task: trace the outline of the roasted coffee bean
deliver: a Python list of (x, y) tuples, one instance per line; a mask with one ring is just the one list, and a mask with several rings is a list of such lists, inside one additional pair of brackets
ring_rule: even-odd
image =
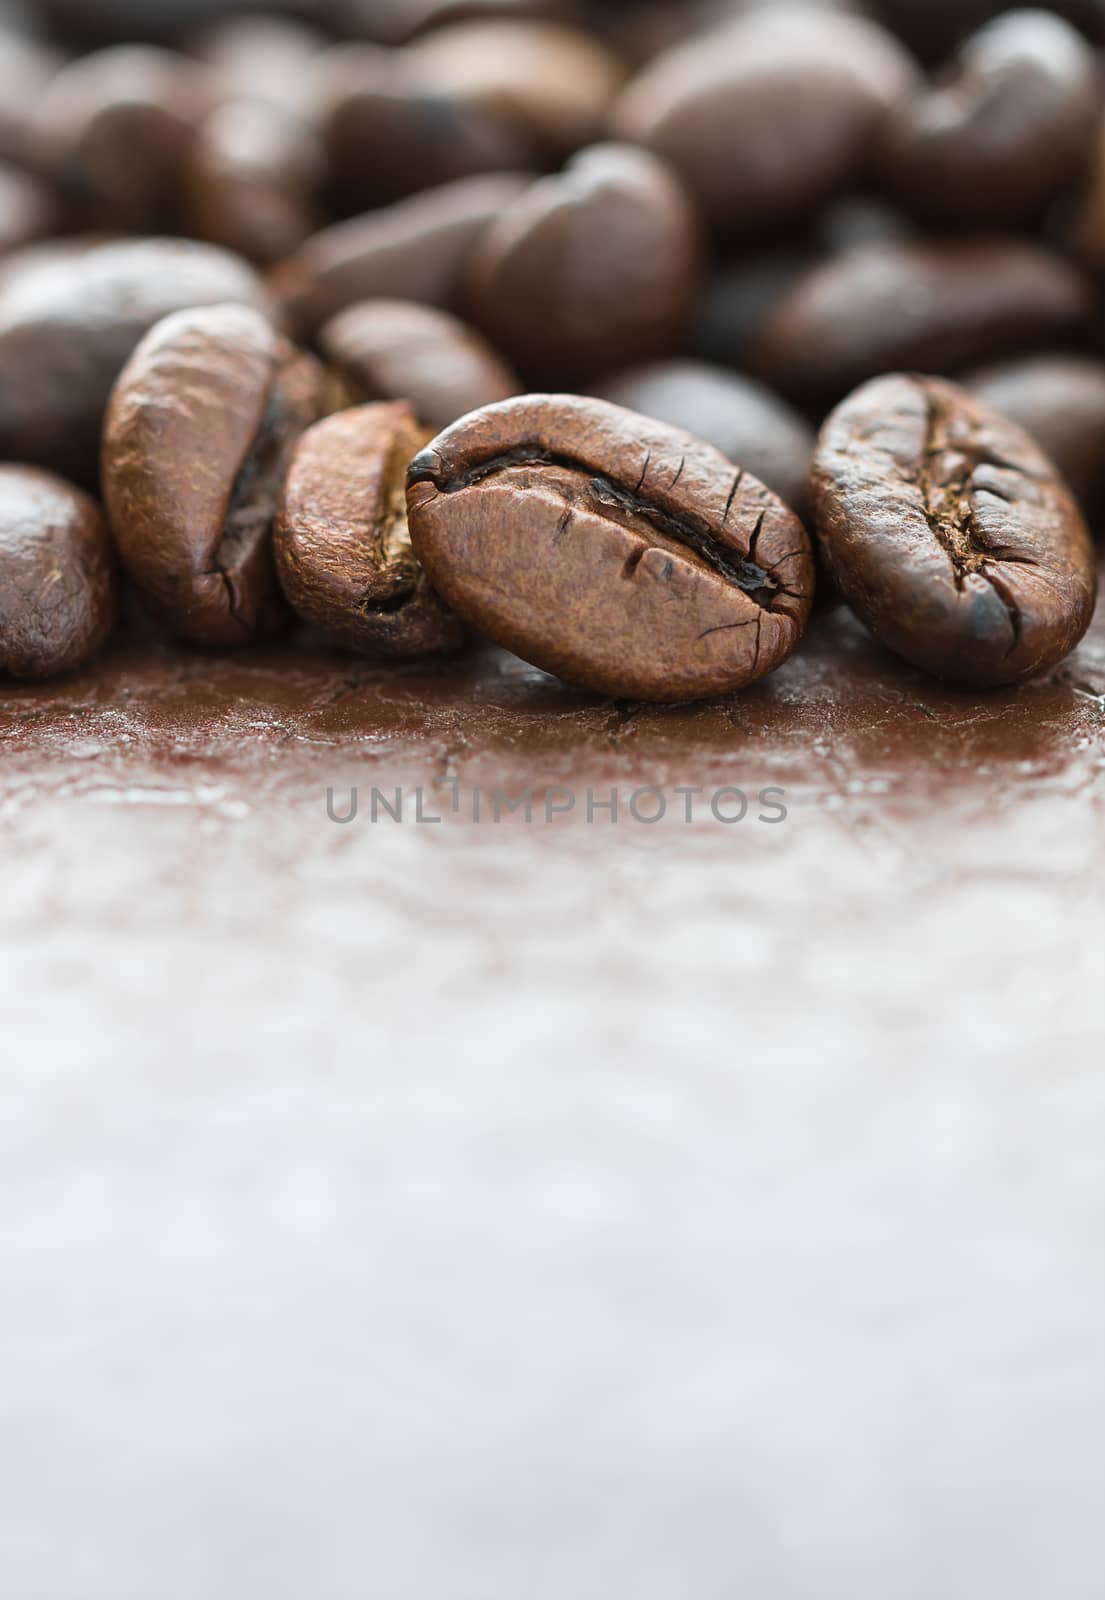
[[(1010, 0), (879, 0), (879, 10), (889, 25), (928, 62), (942, 62), (964, 39), (1010, 7)], [(1064, 18), (1097, 42), (1101, 42), (1105, 28), (1105, 17), (1100, 0), (1047, 0), (1046, 8)]]
[(318, 233), (272, 275), (271, 286), (291, 327), (302, 338), (312, 338), (321, 326), (346, 308), (369, 298), (401, 298), (444, 307), (456, 301), (465, 267), (476, 241), (491, 220), (529, 187), (529, 179), (521, 174), (499, 173), (459, 181), (422, 193), (380, 211), (337, 224)]
[(808, 620), (814, 580), (809, 537), (796, 517), (762, 484), (694, 437), (593, 398), (531, 394), (473, 413), (437, 437), (411, 464), (408, 499), (411, 540), (435, 591), (473, 627), (538, 666), (585, 688), (616, 696), (674, 703), (743, 688), (780, 665), (794, 648)]
[(339, 0), (339, 17), (343, 31), (389, 45), (403, 44), (425, 30), (457, 21), (485, 18), (556, 18), (574, 9), (576, 0)]
[[(226, 16), (258, 10), (257, 0), (35, 0), (37, 8), (59, 33), (74, 41), (89, 44), (131, 41), (165, 41), (174, 40)], [(319, 0), (265, 0), (265, 10), (276, 13), (300, 13), (307, 16), (322, 10)]]
[(1051, 459), (1074, 492), (1091, 524), (1105, 523), (1105, 362), (1075, 355), (1047, 354), (974, 372), (962, 381), (979, 399), (1024, 428)]
[(447, 312), (405, 301), (376, 300), (355, 305), (325, 326), (318, 343), (329, 365), (342, 376), (354, 402), (407, 399), (419, 420), (435, 432), (468, 412), (520, 393), (521, 382), (481, 336)]
[(628, 370), (595, 386), (594, 394), (615, 404), (685, 431), (718, 449), (735, 464), (744, 467), (806, 520), (808, 512), (808, 476), (815, 435), (805, 419), (777, 396), (750, 378), (702, 363), (679, 359)]
[(49, 235), (58, 224), (58, 209), (50, 191), (34, 178), (13, 167), (0, 164), (0, 257)]
[(290, 18), (271, 15), (224, 17), (189, 40), (191, 51), (208, 67), (214, 96), (219, 102), (257, 100), (278, 107), (289, 115), (306, 115), (310, 81), (316, 60), (326, 47), (326, 36)]
[(600, 145), (578, 154), (560, 175), (539, 180), (491, 223), (476, 243), (468, 271), (465, 304), (473, 321), (531, 382), (573, 383), (624, 364), (673, 353), (689, 323), (701, 284), (702, 260), (698, 218), (681, 184), (664, 164), (644, 151), (621, 145)]
[(862, 171), (871, 140), (890, 107), (915, 83), (916, 67), (892, 36), (866, 19), (777, 4), (717, 30), (695, 36), (648, 66), (630, 84), (613, 110), (613, 128), (619, 136), (646, 145), (668, 159), (681, 172), (719, 234), (753, 237), (824, 202)]
[(869, 382), (841, 404), (825, 422), (812, 469), (819, 544), (842, 595), (879, 639), (911, 662), (951, 682), (980, 686), (1015, 684), (1056, 665), (1075, 647), (1091, 621), (1096, 593), (1095, 561), (1089, 534), (1071, 494), (1046, 456), (1022, 429), (949, 381), (892, 374)]
[(863, 380), (889, 370), (906, 369), (953, 375), (974, 364), (1032, 350), (1072, 335), (1092, 317), (1093, 301), (1089, 286), (1074, 266), (1047, 251), (1014, 238), (989, 240), (903, 243), (861, 247), (813, 268), (789, 288), (772, 310), (748, 355), (749, 368), (772, 387), (807, 400), (834, 401)]
[(1084, 37), (1059, 18), (1037, 10), (1004, 14), (966, 41), (949, 67), (927, 88), (923, 88), (892, 111), (885, 128), (878, 162), (888, 189), (901, 204), (926, 222), (980, 228), (1010, 226), (1033, 221), (1083, 169), (1102, 98), (1096, 61)]
[(406, 49), (406, 59), (436, 91), (492, 114), (506, 124), (526, 129), (538, 150), (554, 164), (598, 138), (624, 73), (612, 54), (586, 32), (554, 23), (505, 19), (462, 22), (434, 29)]
[(315, 197), (323, 182), (325, 159), (320, 140), (306, 124), (262, 99), (244, 99), (220, 105), (204, 122), (193, 143), (184, 179), (184, 209), (191, 233), (223, 246), (262, 266), (272, 265), (294, 252), (319, 226)]
[(177, 308), (235, 300), (264, 306), (265, 296), (259, 280), (241, 259), (210, 246), (181, 240), (139, 240), (89, 245), (33, 246), (0, 262), (0, 457), (42, 465), (85, 483), (95, 482), (103, 415), (113, 382), (140, 338), (154, 323)]
[(4, 27), (0, 18), (0, 160), (25, 166), (33, 162), (30, 128), (36, 106), (47, 85), (61, 67), (60, 59), (50, 50), (33, 40), (23, 38)]
[(1080, 257), (1094, 271), (1105, 274), (1105, 119), (1100, 123), (1087, 191), (1081, 207), (1075, 230), (1075, 247)]
[(373, 656), (403, 658), (452, 649), (462, 643), (468, 632), (433, 593), (412, 549), (407, 525), (406, 479), (409, 462), (433, 435), (419, 426), (410, 407), (400, 402), (361, 406), (327, 418), (308, 431), (298, 443), (286, 479), (274, 541), (277, 569), (284, 592), (297, 613), (346, 647)]
[(206, 104), (207, 78), (201, 67), (182, 56), (148, 47), (123, 46), (77, 60), (58, 74), (40, 100), (32, 124), (32, 145), (37, 164), (57, 182), (69, 199), (78, 222), (88, 228), (152, 233), (173, 228), (177, 220), (179, 190), (190, 145)]
[(134, 351), (112, 394), (104, 427), (103, 480), (110, 521), (126, 569), (159, 617), (183, 637), (208, 645), (236, 645), (273, 630), (285, 616), (273, 570), (271, 531), (288, 462), (300, 434), (324, 413), (325, 375), (316, 360), (293, 349), (256, 310), (239, 304), (184, 310), (161, 321)]
[(412, 194), (478, 174), (533, 169), (540, 163), (536, 140), (523, 126), (493, 109), (440, 88), (402, 52), (346, 44), (322, 55), (311, 72), (311, 119), (319, 131), (327, 153), (333, 202), (343, 212), (357, 212), (391, 203)]
[(114, 567), (109, 537), (98, 505), (82, 491), (54, 475), (33, 467), (0, 465), (0, 672), (27, 679), (47, 678), (80, 665), (98, 649), (110, 631), (114, 615)]

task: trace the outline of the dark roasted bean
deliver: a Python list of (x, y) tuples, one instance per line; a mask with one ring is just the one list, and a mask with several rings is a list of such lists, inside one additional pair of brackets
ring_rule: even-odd
[(22, 678), (46, 678), (80, 665), (100, 647), (110, 631), (114, 614), (114, 567), (109, 537), (98, 505), (82, 491), (54, 475), (32, 467), (0, 465), (0, 671)]
[(1091, 540), (1073, 497), (1046, 456), (1023, 430), (949, 381), (891, 374), (866, 384), (838, 407), (824, 424), (812, 469), (818, 539), (830, 570), (845, 599), (883, 643), (919, 666), (952, 682), (983, 687), (1016, 683), (1055, 666), (1074, 648), (1090, 623), (1096, 594), (1096, 573)]

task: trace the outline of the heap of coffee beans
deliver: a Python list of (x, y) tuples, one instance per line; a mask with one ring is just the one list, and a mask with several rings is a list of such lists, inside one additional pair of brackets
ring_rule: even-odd
[(1015, 684), (1062, 661), (1090, 625), (1098, 577), (1091, 532), (1105, 527), (1105, 8), (1098, 0), (1017, 9), (987, 0), (271, 0), (267, 15), (238, 0), (0, 0), (0, 673), (34, 679), (75, 668), (102, 646), (130, 595), (182, 647), (241, 647), (306, 628), (380, 661), (451, 656), (483, 637), (594, 693), (669, 703), (729, 692), (765, 677), (799, 648), (817, 594), (848, 605), (886, 647), (941, 679), (972, 687)]

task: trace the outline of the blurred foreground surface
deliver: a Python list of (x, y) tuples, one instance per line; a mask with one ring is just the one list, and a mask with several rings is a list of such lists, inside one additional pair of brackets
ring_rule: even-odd
[[(840, 612), (819, 619), (799, 657), (743, 698), (682, 710), (616, 708), (585, 699), (501, 655), (406, 674), (286, 649), (216, 660), (122, 641), (93, 669), (51, 687), (0, 690), (4, 1081), (0, 1139), (10, 1217), (0, 1242), (0, 1588), (17, 1600), (365, 1600), (670, 1600), (1092, 1597), (1105, 1587), (1100, 1523), (1105, 1411), (1101, 1043), (1105, 621), (1049, 681), (983, 699), (945, 692), (887, 658)], [(441, 825), (368, 820), (370, 790), (451, 779), (468, 813), (472, 789), (784, 786), (787, 822), (685, 825), (677, 797), (664, 824), (468, 822), (438, 805)], [(326, 787), (340, 808), (358, 785), (362, 815), (347, 827), (326, 819)]]

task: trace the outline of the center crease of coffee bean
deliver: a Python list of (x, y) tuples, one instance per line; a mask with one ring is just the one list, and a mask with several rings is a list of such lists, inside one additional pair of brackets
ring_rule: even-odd
[[(617, 508), (638, 517), (660, 534), (689, 549), (717, 573), (738, 588), (764, 610), (773, 610), (777, 600), (792, 593), (775, 573), (755, 562), (756, 545), (767, 513), (761, 512), (753, 529), (746, 557), (728, 553), (705, 522), (690, 515), (675, 516), (641, 496), (639, 489), (647, 474), (648, 460), (636, 490), (632, 491), (599, 474), (578, 458), (522, 446), (476, 462), (447, 480), (434, 465), (413, 463), (409, 483), (430, 482), (445, 495), (459, 492), (513, 468), (528, 466), (555, 467), (584, 479), (587, 490), (600, 507)], [(738, 470), (729, 501), (730, 506), (744, 472)]]

